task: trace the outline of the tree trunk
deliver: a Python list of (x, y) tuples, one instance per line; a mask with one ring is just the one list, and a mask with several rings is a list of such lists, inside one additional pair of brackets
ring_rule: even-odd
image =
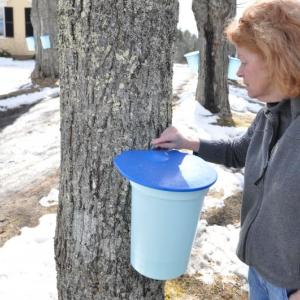
[[(57, 7), (57, 0), (32, 0), (31, 19), (34, 31), (34, 35), (36, 38), (36, 61), (35, 68), (31, 75), (33, 81), (46, 78), (57, 79), (59, 76), (58, 55), (57, 50), (57, 15), (56, 11)], [(47, 49), (43, 49), (40, 38), (43, 35), (49, 35), (51, 46), (51, 48)]]
[(234, 17), (236, 13), (236, 0), (193, 0), (192, 8), (194, 13), (197, 25), (200, 47), (200, 56), (198, 84), (196, 94), (196, 98), (202, 105), (213, 113), (217, 113), (223, 117), (230, 117), (231, 113), (228, 98), (228, 87), (227, 80), (229, 47), (224, 35), (225, 26), (229, 19)]
[(113, 167), (112, 161), (115, 156), (126, 149), (144, 149), (149, 147), (149, 142), (171, 123), (172, 69), (172, 49), (175, 38), (178, 13), (178, 4), (176, 0), (130, 0), (126, 1), (110, 0), (85, 1), (59, 0), (58, 10), (60, 33), (59, 37), (61, 101), (61, 164), (60, 195), (55, 242), (55, 250), (58, 278), (58, 291), (59, 299), (76, 299), (80, 300), (103, 299), (163, 299), (163, 282), (149, 279), (137, 273), (130, 265), (130, 191), (128, 182), (121, 177)]

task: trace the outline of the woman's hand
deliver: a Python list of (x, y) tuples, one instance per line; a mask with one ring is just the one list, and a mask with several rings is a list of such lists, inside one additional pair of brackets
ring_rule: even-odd
[(289, 300), (300, 300), (300, 290), (297, 290), (296, 292), (292, 294), (289, 298)]
[(159, 138), (153, 139), (151, 143), (155, 148), (174, 149), (187, 149), (195, 151), (199, 150), (200, 141), (192, 140), (188, 138), (183, 136), (175, 127), (169, 127), (163, 132)]

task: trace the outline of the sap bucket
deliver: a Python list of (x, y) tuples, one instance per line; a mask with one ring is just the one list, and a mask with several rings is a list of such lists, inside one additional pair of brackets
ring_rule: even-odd
[(43, 49), (47, 49), (51, 48), (51, 44), (50, 40), (49, 35), (42, 35), (41, 37), (40, 35), (41, 42)]
[[(188, 65), (192, 72), (197, 73), (198, 73), (199, 64), (200, 60), (200, 56), (199, 51), (193, 51), (195, 52), (190, 52), (185, 54), (184, 57), (186, 58)], [(228, 79), (234, 80), (238, 80), (238, 76), (236, 74), (238, 70), (240, 65), (240, 61), (239, 59), (235, 57), (229, 56), (228, 73)]]
[(192, 52), (186, 53), (184, 56), (186, 59), (189, 67), (194, 73), (198, 73), (199, 61), (199, 56), (200, 58), (199, 51), (194, 51)]
[(237, 72), (240, 66), (240, 62), (241, 63), (239, 59), (235, 57), (231, 57), (230, 55), (229, 59), (228, 74), (228, 79), (234, 80), (238, 80)]
[(35, 39), (32, 35), (31, 37), (27, 37), (26, 40), (27, 47), (29, 51), (35, 51)]
[(216, 180), (217, 176), (215, 170), (199, 157), (177, 151), (148, 150), (132, 150), (126, 151), (115, 157), (114, 163), (119, 172), (130, 181), (132, 189), (131, 224), (131, 249), (130, 260), (132, 265), (138, 272), (147, 277), (158, 280), (165, 280), (175, 278), (181, 275), (186, 271), (204, 198), (209, 188)]

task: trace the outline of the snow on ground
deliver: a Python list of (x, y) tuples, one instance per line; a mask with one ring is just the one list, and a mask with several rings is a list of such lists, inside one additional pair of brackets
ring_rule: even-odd
[(18, 90), (27, 86), (31, 84), (30, 75), (34, 68), (34, 64), (35, 64), (34, 60), (30, 60), (22, 61), (14, 60), (11, 58), (0, 58), (0, 96)]
[(49, 193), (48, 195), (40, 199), (39, 204), (45, 207), (49, 207), (54, 205), (58, 205), (58, 201), (59, 191), (57, 189), (53, 188)]
[(247, 91), (244, 89), (230, 85), (229, 88), (230, 99), (229, 97), (230, 105), (232, 110), (238, 112), (249, 112), (256, 113), (262, 108), (264, 104), (255, 99), (251, 98), (247, 95)]
[[(238, 244), (239, 227), (235, 225), (220, 226), (216, 225), (208, 226), (206, 220), (201, 220), (199, 223), (196, 237), (192, 251), (188, 272), (191, 275), (201, 273), (200, 279), (209, 285), (214, 282), (214, 275), (218, 274), (224, 277), (226, 281), (232, 281), (232, 276), (235, 275), (242, 277), (246, 280), (248, 269), (246, 265), (239, 261), (235, 253), (237, 242)], [(225, 276), (229, 277), (226, 280)]]
[[(59, 97), (53, 98), (47, 97), (39, 103), (34, 106), (26, 113), (21, 116), (12, 124), (4, 128), (0, 133), (1, 148), (0, 149), (0, 195), (9, 192), (21, 191), (26, 185), (33, 184), (37, 178), (48, 173), (51, 170), (59, 168), (60, 158), (60, 127), (59, 120), (60, 116), (59, 109)], [(26, 96), (34, 98), (36, 93)], [(0, 107), (2, 102), (8, 100), (0, 100)]]
[(10, 99), (1, 100), (0, 105), (0, 111), (7, 111), (7, 110), (16, 108), (22, 105), (29, 105), (37, 102), (47, 97), (53, 98), (54, 97), (58, 97), (59, 95), (59, 88), (45, 88), (40, 91), (29, 94), (24, 94), (14, 97), (8, 98)]
[(21, 235), (13, 238), (6, 242), (5, 246), (0, 249), (0, 299), (5, 300), (52, 300), (57, 299), (56, 284), (56, 278), (53, 241), (56, 218), (56, 214), (49, 214), (40, 218), (40, 225), (36, 228), (22, 228)]
[[(46, 98), (32, 108), (11, 125), (6, 127), (0, 134), (1, 145), (0, 154), (0, 182), (5, 182), (5, 186), (1, 185), (0, 189), (11, 189), (24, 179), (26, 183), (51, 166), (58, 166), (59, 162), (59, 98)], [(53, 241), (55, 226), (55, 215), (45, 215), (40, 220), (40, 224), (34, 228), (23, 228), (21, 235), (15, 237), (8, 241), (0, 250), (0, 299), (7, 300), (21, 299), (26, 300), (50, 300), (57, 299)], [(238, 260), (235, 254), (239, 229), (237, 225), (219, 226), (215, 225), (209, 226), (205, 220), (201, 220), (198, 225), (198, 230), (194, 245), (188, 270), (188, 274), (201, 273), (201, 278), (206, 282), (212, 282), (214, 273), (226, 276), (237, 274), (246, 278), (247, 267)], [(194, 100), (197, 78), (188, 69), (187, 65), (175, 65), (174, 72), (173, 86), (179, 97), (174, 108), (173, 124), (192, 135), (207, 139), (227, 139), (241, 134), (247, 129), (243, 128), (223, 127), (214, 125), (216, 117), (202, 107)], [(213, 206), (222, 206), (225, 198), (242, 189), (243, 185), (243, 174), (220, 166), (212, 165), (216, 168), (218, 175), (218, 181), (211, 189), (217, 192), (222, 190), (223, 198), (206, 197), (203, 210)], [(247, 98), (243, 89), (232, 87), (230, 91), (230, 101), (236, 111), (249, 112), (256, 112), (261, 105)], [(58, 191), (53, 189), (48, 196), (42, 198), (40, 204), (48, 206), (58, 202)], [(21, 78), (12, 63), (13, 72), (8, 71), (7, 80), (14, 81), (14, 76)], [(0, 94), (6, 93), (6, 89), (1, 85)], [(7, 107), (17, 100), (10, 98)], [(19, 173), (20, 178), (11, 177), (15, 172)], [(3, 68), (3, 60), (0, 60), (0, 68)], [(14, 182), (8, 178), (16, 178)], [(28, 99), (34, 95), (28, 95)], [(28, 66), (23, 68), (28, 70)]]

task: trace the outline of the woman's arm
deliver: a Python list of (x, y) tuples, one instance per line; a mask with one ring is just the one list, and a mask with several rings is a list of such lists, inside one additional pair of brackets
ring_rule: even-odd
[(217, 141), (195, 140), (186, 137), (174, 127), (169, 127), (163, 132), (159, 138), (152, 140), (152, 144), (155, 148), (176, 149), (188, 149), (193, 151), (195, 155), (197, 155), (210, 162), (222, 164), (228, 167), (232, 167), (239, 168), (244, 167), (248, 148), (258, 119), (263, 112), (262, 109), (257, 115), (254, 121), (243, 136), (228, 141), (222, 140)]

